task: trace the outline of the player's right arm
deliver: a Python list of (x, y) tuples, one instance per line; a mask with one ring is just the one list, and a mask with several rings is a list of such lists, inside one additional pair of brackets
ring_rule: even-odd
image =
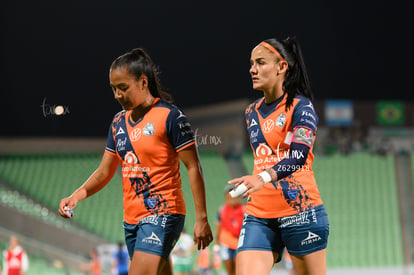
[(99, 166), (85, 182), (70, 196), (61, 200), (59, 207), (59, 214), (63, 217), (70, 218), (70, 215), (65, 212), (65, 207), (72, 209), (76, 207), (77, 203), (86, 198), (92, 195), (102, 189), (111, 179), (115, 173), (119, 163), (119, 159), (116, 155), (109, 152), (105, 151), (101, 162)]

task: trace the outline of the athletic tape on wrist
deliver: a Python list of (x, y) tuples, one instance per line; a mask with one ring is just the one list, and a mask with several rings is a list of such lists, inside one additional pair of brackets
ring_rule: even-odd
[(272, 181), (271, 175), (266, 171), (264, 171), (258, 174), (258, 175), (262, 177), (263, 181), (266, 183), (268, 183)]

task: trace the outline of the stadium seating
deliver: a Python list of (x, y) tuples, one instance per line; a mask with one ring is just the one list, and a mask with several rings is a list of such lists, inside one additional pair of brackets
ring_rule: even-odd
[[(0, 196), (6, 201), (12, 202), (12, 206), (41, 217), (55, 223), (68, 225), (64, 220), (50, 214), (48, 209), (57, 210), (60, 199), (71, 194), (79, 185), (83, 183), (98, 166), (102, 157), (98, 154), (57, 154), (53, 155), (34, 155), (0, 156), (0, 178), (11, 184), (19, 191), (31, 197), (33, 201), (29, 201), (15, 192), (8, 191), (0, 192)], [(104, 189), (78, 205), (75, 210), (74, 222), (112, 242), (116, 242), (123, 239), (122, 220), (122, 189), (120, 176), (118, 172)], [(200, 157), (205, 177), (209, 219), (214, 226), (215, 213), (224, 200), (223, 190), (230, 178), (225, 161), (221, 156), (214, 152), (201, 152)], [(187, 229), (191, 232), (195, 219), (195, 209), (187, 172), (183, 164), (181, 164), (181, 173), (183, 180), (183, 191), (186, 199), (188, 212), (186, 224)], [(10, 195), (13, 199), (7, 199)]]
[[(11, 184), (19, 191), (33, 198), (37, 205), (42, 204), (52, 211), (57, 211), (60, 199), (71, 194), (76, 188), (80, 186), (99, 165), (101, 157), (99, 154), (57, 154), (55, 155), (32, 155), (4, 156), (0, 157), (0, 177)], [(123, 239), (122, 226), (121, 228), (122, 216), (122, 199), (120, 179), (119, 176), (115, 176), (102, 191), (98, 193), (93, 197), (80, 203), (75, 210), (75, 216), (72, 223), (78, 223), (88, 230), (97, 234), (113, 242)], [(56, 219), (57, 224), (61, 222), (61, 219)], [(46, 214), (44, 218), (50, 216)]]

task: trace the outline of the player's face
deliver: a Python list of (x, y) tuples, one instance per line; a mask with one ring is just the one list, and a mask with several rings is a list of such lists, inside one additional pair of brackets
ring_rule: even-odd
[(147, 76), (143, 75), (137, 80), (134, 76), (129, 73), (126, 67), (120, 67), (110, 70), (109, 76), (110, 80), (110, 84), (112, 88), (114, 95), (115, 99), (122, 105), (125, 110), (131, 110), (142, 104), (146, 102), (146, 101), (150, 95), (148, 88), (148, 81)]
[(257, 90), (266, 91), (271, 90), (275, 87), (277, 82), (280, 81), (280, 77), (278, 77), (278, 64), (275, 55), (264, 47), (260, 45), (252, 49), (250, 62), (251, 66), (249, 71), (251, 75), (253, 83), (253, 89)]

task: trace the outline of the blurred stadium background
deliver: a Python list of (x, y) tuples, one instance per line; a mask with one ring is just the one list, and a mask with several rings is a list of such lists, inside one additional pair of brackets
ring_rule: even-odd
[[(243, 119), (244, 107), (262, 94), (252, 91), (248, 73), (250, 51), (257, 43), (266, 38), (296, 35), (300, 40), (316, 98), (314, 104), (320, 119), (315, 150), (314, 171), (329, 215), (331, 230), (327, 255), (328, 274), (375, 274), (412, 275), (414, 260), (414, 99), (408, 87), (412, 63), (396, 38), (405, 37), (409, 27), (408, 9), (382, 1), (373, 3), (357, 1), (327, 3), (323, 1), (245, 1), (212, 3), (187, 1), (173, 2), (149, 1), (145, 2), (107, 1), (66, 2), (21, 0), (2, 3), (0, 24), (2, 72), (0, 76), (2, 87), (0, 141), (0, 249), (7, 248), (9, 235), (16, 234), (29, 254), (30, 268), (26, 275), (80, 274), (79, 265), (88, 261), (88, 253), (96, 247), (107, 264), (116, 242), (123, 240), (121, 187), (119, 173), (101, 192), (77, 206), (73, 220), (60, 219), (56, 211), (61, 198), (68, 195), (83, 182), (98, 165), (104, 149), (107, 130), (112, 117), (121, 108), (112, 96), (108, 83), (108, 69), (113, 59), (129, 49), (142, 46), (147, 49), (160, 69), (162, 82), (188, 116), (195, 130), (206, 182), (209, 218), (213, 227), (217, 209), (223, 202), (223, 189), (228, 179), (252, 172), (252, 159)], [(188, 212), (185, 228), (191, 233), (194, 220), (194, 209), (187, 176), (183, 169), (182, 176)], [(286, 274), (283, 265), (278, 264), (275, 269), (277, 274)]]

